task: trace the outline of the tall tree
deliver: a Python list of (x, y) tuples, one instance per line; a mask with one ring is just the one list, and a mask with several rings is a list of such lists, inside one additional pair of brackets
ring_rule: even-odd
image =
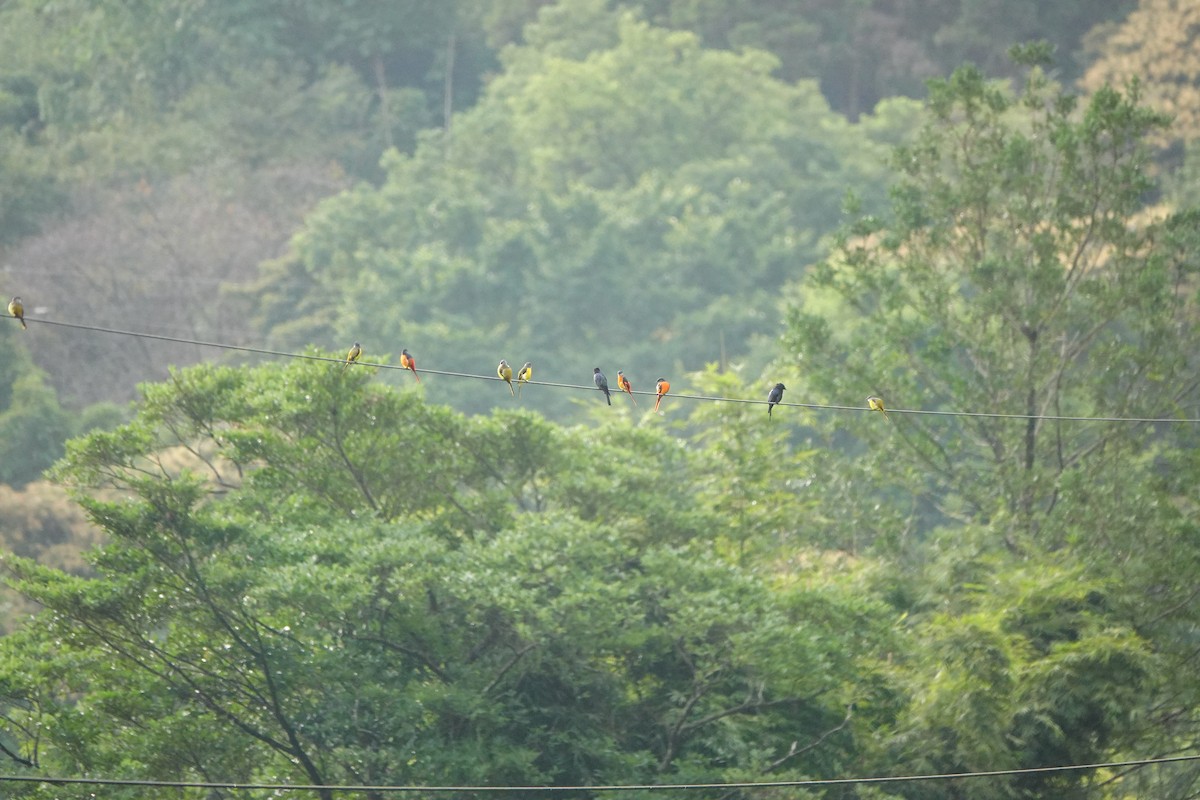
[[(827, 514), (847, 543), (871, 541), (922, 576), (895, 595), (927, 635), (993, 653), (1002, 672), (988, 676), (966, 656), (946, 677), (949, 693), (937, 699), (923, 686), (903, 717), (923, 746), (950, 714), (979, 713), (973, 731), (993, 730), (949, 762), (959, 765), (988, 752), (1027, 765), (1100, 757), (1111, 749), (1191, 739), (1195, 715), (1159, 711), (1187, 707), (1196, 690), (1193, 670), (1155, 670), (1150, 651), (1175, 664), (1193, 664), (1196, 654), (1180, 631), (1194, 630), (1200, 615), (1196, 593), (1178, 584), (1180, 565), (1196, 565), (1200, 551), (1177, 485), (1157, 468), (1182, 457), (1190, 438), (1186, 428), (1138, 422), (1143, 418), (1197, 417), (1197, 270), (1194, 210), (1170, 214), (1142, 206), (1152, 184), (1146, 141), (1167, 122), (1133, 95), (1106, 86), (1081, 103), (1034, 66), (1016, 93), (969, 67), (931, 85), (927, 124), (914, 143), (896, 149), (893, 209), (887, 217), (865, 217), (844, 232), (832, 257), (808, 274), (786, 341), (813, 399), (863, 407), (868, 394), (882, 395), (892, 407), (890, 419), (868, 411), (815, 426), (837, 448), (822, 458)], [(1051, 562), (1071, 575), (1060, 580), (1086, 591), (996, 625), (995, 592), (1003, 584), (1039, 596), (1037, 571)], [(1080, 681), (1070, 703), (1037, 721), (1055, 672), (1071, 663)], [(982, 683), (1009, 684), (1006, 698), (984, 693), (979, 704), (957, 705)], [(1146, 724), (1113, 729), (1106, 724), (1114, 704)], [(1065, 748), (1070, 728), (1090, 732), (1091, 751)], [(897, 414), (897, 406), (938, 415)], [(1075, 420), (1071, 417), (1114, 417), (1127, 421)], [(1035, 47), (1020, 54), (1029, 61), (1040, 57)], [(928, 705), (957, 697), (950, 709)]]
[(60, 472), (111, 539), (94, 557), (95, 576), (76, 579), (21, 559), (4, 560), (20, 587), (53, 612), (20, 633), (0, 640), (0, 759), (13, 769), (168, 778), (314, 783), (573, 784), (834, 774), (857, 750), (849, 706), (890, 625), (881, 605), (846, 586), (775, 580), (715, 556), (710, 536), (724, 513), (662, 485), (665, 477), (685, 487), (708, 462), (695, 463), (662, 432), (618, 423), (599, 431), (558, 429), (526, 412), (470, 419), (369, 381), (368, 369), (304, 363), (246, 368), (194, 368), (152, 387), (134, 423), (75, 442)]
[(1195, 326), (1193, 297), (1177, 287), (1188, 286), (1195, 266), (1180, 238), (1186, 235), (1185, 217), (1163, 220), (1142, 210), (1142, 198), (1152, 184), (1143, 140), (1165, 123), (1164, 117), (1114, 89), (1102, 90), (1083, 108), (1035, 68), (1017, 97), (969, 67), (931, 85), (930, 121), (916, 142), (897, 150), (893, 213), (888, 218), (867, 218), (846, 233), (833, 256), (814, 272), (809, 287), (834, 297), (861, 316), (836, 319), (800, 308), (792, 314), (790, 343), (814, 366), (839, 364), (841, 368), (810, 371), (812, 388), (827, 397), (853, 401), (875, 392), (901, 407), (990, 412), (1004, 417), (895, 418), (897, 426), (879, 429), (893, 460), (888, 473), (941, 509), (999, 523), (1014, 548), (1025, 535), (1048, 544), (1061, 540), (1065, 484), (1083, 468), (1102, 469), (1116, 453), (1133, 453), (1154, 435), (1145, 425), (1090, 425), (1050, 419), (1046, 416), (1168, 417), (1191, 405), (1197, 364), (1185, 343)]

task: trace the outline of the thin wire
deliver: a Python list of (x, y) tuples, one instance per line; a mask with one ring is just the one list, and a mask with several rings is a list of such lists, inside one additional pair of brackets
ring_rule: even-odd
[(453, 786), (423, 785), (339, 785), (164, 781), (124, 779), (46, 777), (16, 775), (0, 775), (0, 782), (12, 782), (169, 788), (187, 788), (237, 790), (384, 793), (486, 793), (509, 792), (537, 793), (718, 790), (784, 788), (807, 788), (857, 784), (879, 784), (972, 779), (1108, 769), (1120, 769), (1200, 760), (1200, 753), (1183, 755), (1097, 763), (954, 773), (945, 773), (753, 782), (660, 784), (612, 784), (569, 786), (497, 786), (475, 785)]
[[(26, 322), (125, 336), (278, 357), (337, 363), (345, 363), (344, 358), (281, 351), (255, 347), (190, 339), (159, 334), (125, 330), (40, 318), (26, 318)], [(1150, 424), (1200, 424), (1200, 418), (1115, 417), (1109, 416), (1098, 417), (939, 410), (888, 408), (888, 414), (986, 418), (997, 419)], [(768, 400), (672, 393), (663, 398), (699, 401), (767, 405)], [(873, 412), (869, 407), (861, 406), (795, 402), (779, 402), (777, 406), (826, 411)], [(504, 380), (495, 375), (485, 375), (423, 368), (419, 372), (427, 374), (490, 381)], [(531, 380), (524, 382), (530, 385), (592, 392), (597, 391), (596, 386)], [(355, 365), (385, 369), (408, 371), (399, 365), (357, 361)], [(656, 397), (657, 392), (636, 389), (631, 394)], [(14, 318), (6, 313), (1, 317)]]

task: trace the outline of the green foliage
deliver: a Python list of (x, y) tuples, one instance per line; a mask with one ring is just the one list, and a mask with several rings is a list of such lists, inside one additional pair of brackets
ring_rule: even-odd
[(1067, 0), (1051, 4), (1020, 0), (994, 0), (988, 3), (947, 0), (903, 4), (866, 0), (848, 3), (830, 3), (819, 0), (735, 0), (648, 0), (639, 4), (653, 23), (695, 31), (707, 47), (764, 49), (781, 59), (780, 74), (788, 80), (818, 78), (831, 106), (852, 118), (871, 111), (879, 101), (894, 96), (923, 97), (925, 79), (946, 74), (967, 61), (978, 65), (992, 75), (1005, 76), (1015, 74), (1007, 55), (1011, 45), (1042, 37), (1055, 52), (1066, 81), (1078, 76), (1085, 65), (1077, 56), (1086, 32), (1108, 20), (1118, 19), (1135, 5), (1134, 0)]
[(896, 426), (874, 426), (890, 444), (872, 449), (893, 464), (884, 475), (949, 511), (996, 522), (1011, 542), (1019, 530), (1049, 543), (1060, 541), (1074, 505), (1061, 503), (1066, 482), (1082, 468), (1092, 481), (1118, 478), (1107, 469), (1114, 452), (1134, 453), (1145, 444), (1135, 426), (1086, 426), (1021, 419), (1022, 414), (1169, 416), (1177, 409), (1194, 366), (1179, 346), (1191, 328), (1190, 301), (1171, 290), (1193, 270), (1189, 257), (1171, 247), (1166, 227), (1149, 218), (1130, 223), (1150, 183), (1139, 141), (1163, 120), (1115, 91), (1099, 92), (1079, 115), (1072, 99), (1034, 72), (1018, 98), (968, 68), (931, 87), (931, 122), (916, 142), (898, 149), (895, 162), (900, 174), (890, 220), (865, 219), (842, 239), (836, 255), (814, 273), (811, 285), (862, 315), (836, 327), (821, 309), (792, 313), (790, 345), (816, 367), (810, 385), (819, 395), (850, 403), (876, 392), (896, 406), (1007, 413), (1015, 419), (894, 417)]
[[(738, 471), (782, 439), (777, 431), (758, 437), (746, 419), (725, 439), (693, 455), (659, 430), (616, 422), (598, 430), (560, 429), (525, 411), (469, 419), (369, 381), (370, 371), (322, 361), (239, 369), (204, 367), (176, 372), (167, 383), (146, 386), (138, 418), (122, 428), (76, 440), (58, 470), (111, 541), (93, 555), (95, 577), (77, 579), (13, 556), (4, 561), (20, 589), (49, 609), (37, 627), (0, 641), (6, 742), (34, 768), (141, 776), (164, 775), (320, 783), (583, 783), (832, 774), (854, 759), (856, 722), (847, 710), (889, 629), (878, 605), (841, 580), (785, 581), (719, 557), (726, 540), (746, 541), (763, 527), (752, 509), (725, 509), (716, 486), (689, 491), (716, 461)], [(784, 497), (785, 458), (743, 476), (773, 501)], [(59, 644), (53, 662), (34, 675), (27, 659), (44, 656), (42, 635)]]
[[(621, 8), (607, 1), (159, 3), (16, 1), (0, 6), (0, 244), (28, 235), (83, 187), (137, 181), (133, 203), (96, 193), (92, 215), (28, 241), (29, 267), (78, 261), (157, 275), (165, 252), (190, 280), (200, 264), (229, 263), (208, 285), (242, 279), (264, 250), (205, 241), (236, 219), (270, 234), (252, 241), (273, 255), (313, 196), (342, 189), (344, 174), (372, 179), (323, 204), (248, 290), (217, 295), (255, 304), (253, 324), (271, 348), (360, 339), (374, 362), (405, 345), (425, 367), (490, 374), (497, 359), (536, 360), (535, 375), (585, 383), (591, 366), (622, 367), (641, 391), (662, 373), (702, 394), (756, 400), (779, 378), (793, 397), (852, 406), (881, 393), (893, 416), (728, 404), (671, 402), (667, 418), (587, 400), (589, 425), (560, 428), (529, 409), (573, 409), (554, 387), (529, 386), (513, 408), (503, 386), (433, 377), (400, 392), (380, 383), (410, 376), (322, 362), (174, 370), (166, 383), (148, 385), (132, 422), (111, 406), (66, 416), (10, 327), (0, 379), (0, 478), (24, 485), (60, 454), (64, 436), (84, 430), (57, 469), (97, 529), (37, 484), (0, 492), (3, 575), (23, 599), (0, 598), (6, 630), (40, 603), (37, 622), (0, 639), (0, 764), (22, 773), (320, 783), (601, 783), (751, 780), (1046, 766), (1187, 750), (1196, 740), (1197, 455), (1188, 429), (1040, 419), (1041, 415), (1194, 417), (1197, 222), (1187, 170), (1171, 186), (1179, 211), (1144, 209), (1156, 188), (1141, 143), (1163, 125), (1130, 88), (1076, 99), (1043, 74), (1055, 46), (1065, 75), (1084, 20), (1124, 10), (1128, 0), (924, 4), (658, 0)], [(897, 787), (888, 797), (1191, 797), (1188, 772), (1145, 771), (1111, 781), (1066, 774)], [(92, 309), (196, 309), (192, 329), (239, 339), (218, 302), (143, 302), (84, 291)], [(785, 353), (766, 384), (748, 377), (769, 357), (780, 290), (790, 283)], [(59, 369), (96, 352), (43, 333), (36, 355)], [(143, 263), (106, 248), (116, 232), (164, 245)], [(152, 361), (139, 352), (123, 364), (106, 348), (101, 380), (124, 382)], [(981, 64), (930, 84), (925, 106), (896, 97), (965, 58)], [(211, 218), (167, 213), (188, 188), (221, 213)], [(1010, 418), (906, 416), (904, 407), (1005, 412)], [(893, 146), (896, 187), (884, 211), (882, 153)], [(472, 418), (425, 402), (426, 393), (491, 414)], [(1013, 51), (1018, 67), (996, 60), (1030, 32), (1048, 39)], [(830, 240), (842, 203), (861, 219)], [(29, 784), (21, 796), (61, 797), (63, 787)], [(107, 541), (82, 563), (77, 540), (97, 541)], [(1022, 74), (1016, 91), (984, 74)], [(881, 788), (856, 787), (843, 796), (884, 797)]]
[[(967, 60), (1000, 77), (1018, 74), (1006, 55), (1013, 44), (1040, 38), (1046, 41), (1066, 82), (1075, 80), (1089, 66), (1094, 38), (1137, 5), (1136, 0), (1064, 0), (1052, 4), (1020, 0), (997, 0), (988, 3), (935, 0), (919, 3), (895, 3), (878, 0), (832, 3), (821, 0), (642, 0), (634, 4), (594, 0), (578, 3), (531, 0), (491, 0), (481, 23), (491, 46), (533, 40), (526, 24), (554, 19), (554, 33), (595, 30), (594, 20), (599, 11), (611, 7), (634, 8), (655, 26), (692, 32), (710, 49), (757, 49), (772, 53), (779, 61), (778, 75), (789, 82), (817, 78), (832, 107), (851, 118), (870, 112), (879, 102), (895, 96), (923, 97), (925, 79), (947, 74)], [(1153, 19), (1169, 16), (1159, 9)]]
[[(54, 211), (61, 209), (64, 203), (63, 193), (43, 154), (27, 142), (24, 136), (9, 129), (0, 122), (0, 244), (9, 244), (37, 231), (42, 219)], [(0, 90), (0, 115), (3, 115), (4, 97)]]
[(44, 372), (33, 365), (27, 347), (31, 332), (21, 331), (13, 320), (6, 320), (12, 325), (5, 325), (0, 337), (5, 352), (0, 369), (0, 483), (19, 488), (35, 480), (64, 453), (64, 444), (68, 438), (94, 428), (116, 426), (123, 412), (115, 407), (93, 406), (76, 418), (61, 407), (55, 389), (48, 385)]
[[(1086, 576), (1084, 568), (1059, 566), (1047, 558), (1035, 566), (1009, 565), (994, 556), (977, 557), (974, 564), (964, 562), (961, 551), (950, 549), (918, 577), (923, 598), (918, 617), (907, 621), (921, 641), (907, 653), (915, 662), (901, 665), (894, 673), (910, 696), (885, 742), (890, 756), (911, 772), (945, 772), (1037, 767), (1102, 761), (1109, 747), (1134, 739), (1127, 721), (1131, 710), (1152, 703), (1156, 659), (1150, 642), (1114, 616), (1112, 588)], [(1090, 796), (1074, 776), (1047, 774), (993, 779), (975, 788), (980, 797)], [(923, 786), (920, 797), (955, 797), (953, 786)]]
[[(715, 542), (729, 560), (747, 565), (809, 548), (815, 539), (812, 517), (818, 500), (806, 491), (811, 484), (816, 454), (810, 450), (795, 450), (789, 443), (794, 430), (786, 422), (768, 422), (763, 406), (737, 403), (701, 403), (688, 417), (688, 428), (692, 431), (691, 440), (701, 447), (706, 461), (705, 476), (693, 489), (711, 509), (714, 519), (725, 520)], [(705, 394), (738, 399), (761, 399), (764, 393), (747, 387), (736, 372), (721, 373), (713, 363), (702, 372), (689, 376), (694, 385)]]
[[(822, 249), (817, 239), (836, 224), (840, 211), (829, 197), (841, 197), (847, 185), (863, 185), (867, 207), (878, 205), (870, 187), (885, 153), (879, 142), (897, 134), (890, 120), (878, 120), (868, 135), (832, 114), (811, 82), (791, 85), (770, 78), (775, 61), (763, 52), (731, 53), (703, 49), (693, 35), (654, 28), (628, 14), (603, 12), (596, 4), (572, 4), (595, 15), (594, 25), (548, 35), (564, 19), (550, 12), (528, 32), (530, 45), (505, 51), (505, 69), (475, 108), (458, 116), (451, 137), (427, 137), (412, 156), (389, 155), (382, 187), (361, 186), (321, 205), (294, 240), (294, 258), (273, 266), (274, 279), (261, 285), (263, 322), (279, 345), (299, 346), (302, 336), (361, 342), (371, 350), (409, 349), (424, 363), (452, 371), (490, 373), (501, 357), (518, 364), (535, 354), (539, 373), (585, 379), (599, 358), (645, 385), (659, 373), (703, 366), (725, 346), (732, 358), (748, 357), (774, 327), (772, 292)], [(471, 411), (491, 407), (494, 396), (463, 392), (454, 405)], [(527, 393), (527, 402), (547, 413), (563, 413), (544, 393)], [(276, 311), (302, 308), (300, 322)]]
[(0, 371), (0, 483), (20, 487), (35, 479), (62, 455), (64, 441), (75, 432), (73, 421), (60, 407), (54, 390), (45, 383), (44, 374), (33, 365), (23, 343), (29, 332), (18, 330), (14, 321), (8, 320), (13, 326), (6, 326), (0, 337), (6, 351)]
[[(968, 67), (930, 86), (929, 121), (917, 138), (897, 148), (891, 215), (862, 217), (841, 233), (833, 256), (808, 273), (789, 318), (788, 361), (814, 399), (860, 407), (869, 393), (885, 397), (892, 415), (840, 415), (814, 427), (821, 440), (839, 448), (820, 459), (821, 508), (842, 545), (882, 555), (914, 572), (911, 578), (885, 574), (879, 586), (920, 640), (896, 672), (897, 690), (911, 680), (883, 746), (914, 773), (1088, 762), (1189, 734), (1194, 723), (1150, 711), (1192, 698), (1197, 683), (1160, 659), (1192, 664), (1195, 609), (1173, 577), (1194, 564), (1200, 549), (1177, 499), (1187, 492), (1162, 480), (1163, 466), (1190, 437), (1185, 428), (1043, 419), (1047, 416), (1191, 417), (1197, 364), (1188, 344), (1196, 335), (1194, 211), (1168, 213), (1142, 206), (1153, 187), (1143, 144), (1165, 121), (1131, 95), (1105, 88), (1083, 105), (1034, 68), (1018, 93)], [(1075, 777), (1060, 775), (992, 782), (978, 796), (1097, 796)], [(916, 417), (896, 409), (983, 413)], [(922, 788), (920, 796), (956, 796), (954, 788)]]

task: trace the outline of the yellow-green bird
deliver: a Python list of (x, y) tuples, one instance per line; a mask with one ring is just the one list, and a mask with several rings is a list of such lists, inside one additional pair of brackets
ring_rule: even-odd
[(347, 366), (358, 361), (362, 353), (360, 343), (356, 341), (348, 352), (344, 363), (343, 364), (342, 371), (344, 371)]
[(19, 296), (14, 296), (10, 301), (8, 305), (8, 310), (10, 314), (19, 321), (23, 330), (28, 330), (24, 318), (24, 309), (22, 301)]
[(870, 410), (881, 412), (888, 419), (888, 415), (883, 400), (878, 396), (872, 395), (867, 397), (867, 403)]
[(498, 376), (507, 383), (513, 396), (515, 397), (516, 393), (512, 385), (513, 372), (511, 366), (506, 362), (508, 361), (502, 359), (498, 365), (497, 372)]
[(517, 373), (518, 389), (518, 396), (524, 383), (528, 382), (531, 378), (532, 374), (532, 362), (526, 361)]

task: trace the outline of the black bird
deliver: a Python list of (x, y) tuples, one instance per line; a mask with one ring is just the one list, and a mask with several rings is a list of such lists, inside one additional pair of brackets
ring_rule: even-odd
[(784, 391), (786, 389), (785, 385), (781, 383), (777, 383), (770, 391), (768, 395), (768, 416), (770, 417), (774, 405), (781, 403)]
[(611, 407), (611, 401), (608, 383), (607, 379), (601, 371), (599, 367), (594, 368), (593, 378), (594, 382), (598, 389), (604, 393), (607, 402)]

